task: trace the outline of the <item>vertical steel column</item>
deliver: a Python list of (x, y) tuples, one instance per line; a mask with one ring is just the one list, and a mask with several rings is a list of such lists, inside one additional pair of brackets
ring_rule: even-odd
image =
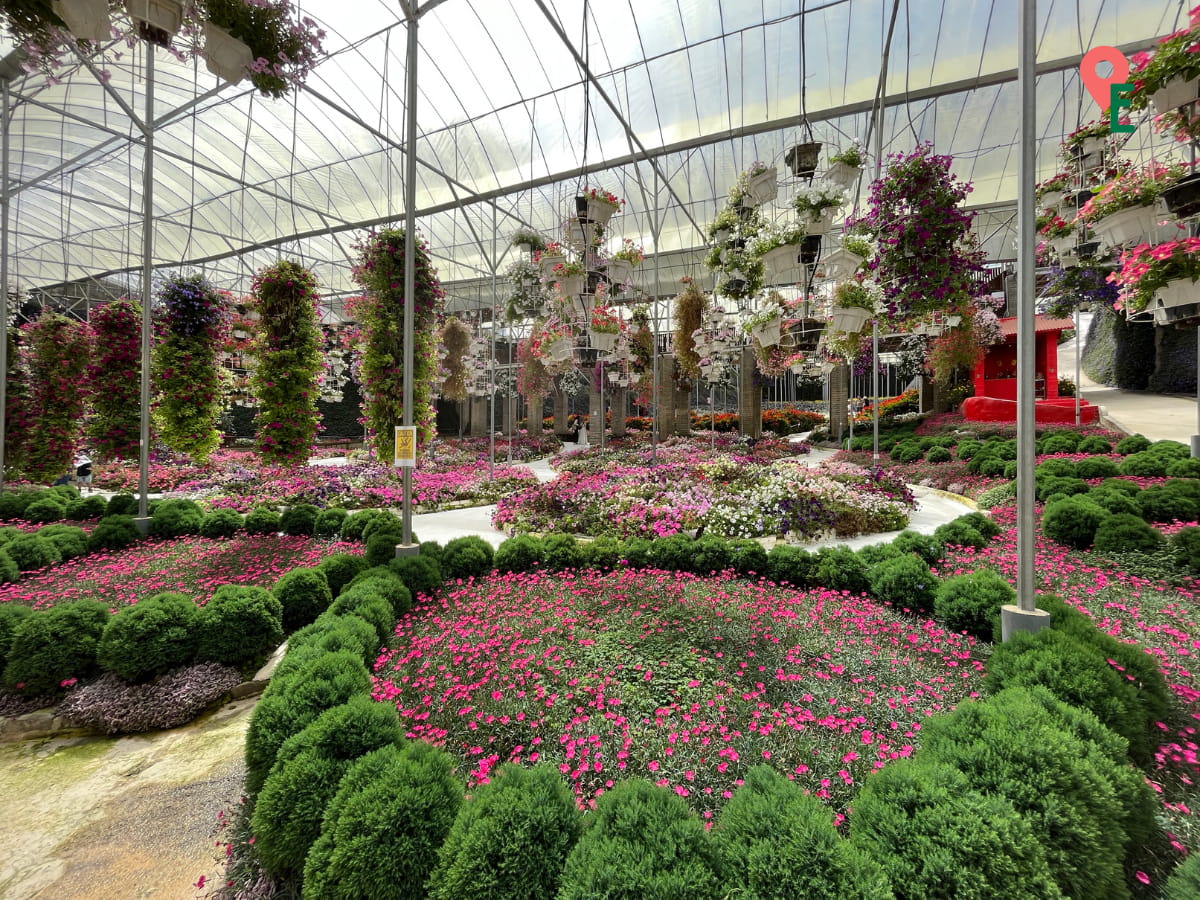
[(146, 66), (145, 95), (143, 182), (143, 231), (142, 310), (140, 402), (141, 406), (139, 464), (139, 518), (145, 520), (148, 516), (150, 425), (150, 367), (152, 288), (152, 259), (154, 243), (153, 222), (154, 105), (154, 45), (145, 40)]
[[(405, 232), (404, 306), (403, 329), (403, 357), (404, 379), (402, 425), (411, 426), (413, 422), (414, 311), (415, 299), (415, 235), (417, 104), (418, 11), (414, 1), (413, 12), (407, 23), (406, 87)], [(402, 544), (412, 545), (412, 467), (402, 468)]]
[(659, 243), (661, 231), (661, 211), (659, 207), (659, 177), (657, 167), (654, 168), (654, 235), (655, 247), (653, 292), (651, 297), (652, 367), (652, 463), (657, 464), (657, 449), (661, 418), (660, 411), (659, 368), (658, 329), (659, 307), (659, 261), (661, 250)]
[[(497, 207), (493, 204), (492, 209), (493, 213), (492, 258), (491, 262), (492, 274), (491, 282), (492, 294), (491, 310), (492, 316), (489, 368), (490, 392), (489, 415), (489, 480), (494, 481), (495, 455), (496, 358), (496, 331), (497, 327), (496, 296), (498, 259), (497, 244)], [(510, 449), (512, 437), (510, 436)]]
[(1075, 426), (1081, 425), (1081, 406), (1080, 371), (1082, 338), (1080, 330), (1081, 326), (1081, 312), (1077, 303), (1074, 314), (1075, 324)]
[(8, 355), (7, 350), (8, 329), (9, 231), (10, 193), (9, 185), (10, 121), (10, 79), (4, 78), (0, 87), (0, 492), (4, 485), (4, 455), (6, 431)]

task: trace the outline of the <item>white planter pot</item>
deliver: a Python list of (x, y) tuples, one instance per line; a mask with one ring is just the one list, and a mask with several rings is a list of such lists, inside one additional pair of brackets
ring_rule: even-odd
[(753, 326), (751, 329), (751, 335), (761, 346), (766, 347), (774, 346), (779, 343), (781, 335), (781, 320), (778, 316), (771, 320), (760, 325)]
[(233, 85), (239, 82), (245, 77), (248, 66), (254, 62), (254, 56), (248, 45), (233, 36), (227, 31), (214, 25), (210, 22), (205, 22), (206, 40), (204, 54), (207, 70)]
[(1157, 298), (1162, 307), (1167, 308), (1180, 306), (1200, 301), (1200, 283), (1185, 279), (1179, 279), (1168, 283), (1158, 290)]
[(1129, 242), (1140, 242), (1152, 231), (1156, 229), (1160, 215), (1153, 205), (1126, 208), (1092, 223), (1092, 231), (1105, 243), (1112, 248)]
[(111, 35), (111, 22), (107, 0), (54, 0), (52, 7), (53, 12), (66, 23), (69, 31), (78, 39), (96, 41), (107, 40)]
[(1090, 136), (1082, 139), (1082, 141), (1075, 145), (1075, 154), (1086, 159), (1093, 155), (1098, 153), (1103, 150), (1106, 145), (1106, 138), (1102, 136)]
[(1073, 233), (1064, 237), (1052, 238), (1048, 238), (1048, 241), (1053, 248), (1055, 252), (1061, 259), (1063, 255), (1074, 251), (1077, 241), (1077, 236)]
[(589, 320), (591, 311), (592, 295), (580, 294), (565, 295), (567, 313), (573, 321), (579, 322)]
[(822, 175), (822, 179), (846, 190), (852, 189), (862, 171), (861, 167), (855, 167), (839, 162), (830, 166)]
[(807, 235), (825, 235), (832, 229), (836, 209), (831, 207), (824, 210), (817, 216), (810, 214), (799, 216), (800, 224), (805, 228)]
[(606, 333), (593, 330), (589, 330), (589, 339), (592, 348), (605, 353), (611, 352), (616, 346), (619, 335), (616, 333)]
[(1080, 265), (1080, 257), (1073, 251), (1059, 254), (1059, 258), (1062, 268), (1068, 268), (1078, 266)]
[(764, 278), (770, 283), (794, 282), (800, 279), (800, 265), (798, 261), (800, 250), (799, 244), (786, 244), (775, 248), (764, 254), (761, 258), (764, 268)]
[(560, 338), (545, 347), (550, 359), (555, 362), (562, 362), (571, 358), (573, 349), (571, 342), (565, 338)]
[(1151, 95), (1151, 100), (1160, 115), (1192, 102), (1200, 98), (1200, 79), (1184, 80), (1178, 79), (1170, 82)]
[(589, 200), (587, 203), (586, 214), (586, 218), (591, 222), (598, 225), (605, 225), (617, 211), (617, 207), (611, 205), (597, 200)]
[(607, 378), (610, 384), (617, 385), (621, 378), (621, 374), (618, 372), (611, 371), (607, 373)]
[(849, 278), (865, 260), (865, 258), (844, 248), (839, 248), (828, 255), (822, 262), (825, 278), (835, 280), (844, 280)]
[(802, 375), (805, 371), (807, 366), (803, 363), (797, 363), (799, 364), (794, 364), (789, 367), (792, 374), (797, 375)]
[(714, 245), (722, 245), (731, 238), (732, 232), (727, 228), (720, 228), (714, 234), (713, 239)]
[(569, 275), (567, 276), (562, 276), (558, 281), (560, 293), (564, 296), (568, 297), (577, 295), (583, 292), (585, 284), (585, 276), (577, 275)]
[(830, 327), (835, 330), (850, 333), (858, 333), (870, 317), (870, 311), (856, 307), (845, 308), (835, 307), (831, 313)]
[(754, 206), (760, 206), (775, 199), (778, 193), (778, 176), (777, 169), (773, 167), (751, 178), (747, 186), (745, 197)]
[(545, 277), (552, 277), (554, 266), (565, 263), (567, 259), (564, 255), (558, 254), (551, 255), (543, 254), (539, 260), (539, 265)]
[(145, 22), (150, 25), (163, 30), (170, 34), (177, 33), (182, 23), (183, 15), (182, 4), (176, 0), (125, 0), (126, 10), (133, 19)]
[(615, 285), (623, 285), (629, 282), (632, 276), (634, 266), (630, 261), (622, 259), (613, 259), (608, 262), (606, 271), (611, 283)]

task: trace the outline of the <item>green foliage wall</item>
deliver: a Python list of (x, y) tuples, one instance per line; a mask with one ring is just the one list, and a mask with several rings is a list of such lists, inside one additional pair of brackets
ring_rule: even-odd
[(93, 394), (93, 416), (88, 424), (87, 434), (91, 447), (101, 459), (132, 459), (138, 457), (140, 433), (141, 322), (142, 310), (141, 305), (128, 299), (121, 299), (104, 305), (92, 315), (92, 326), (96, 334), (97, 353), (91, 371)]
[(71, 470), (75, 453), (81, 438), (88, 384), (87, 377), (92, 348), (92, 331), (86, 324), (46, 310), (34, 323), (24, 327), (28, 345), (28, 365), (31, 385), (30, 428), (25, 470), (31, 480), (47, 482), (54, 480)]

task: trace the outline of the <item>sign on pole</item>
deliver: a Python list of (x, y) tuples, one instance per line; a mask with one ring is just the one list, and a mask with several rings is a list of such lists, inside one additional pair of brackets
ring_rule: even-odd
[(416, 426), (395, 426), (394, 445), (394, 466), (411, 468), (416, 466)]

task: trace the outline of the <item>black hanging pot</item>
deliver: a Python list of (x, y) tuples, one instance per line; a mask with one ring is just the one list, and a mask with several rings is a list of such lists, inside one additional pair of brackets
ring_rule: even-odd
[(1090, 241), (1088, 242), (1079, 244), (1076, 249), (1077, 254), (1082, 258), (1091, 258), (1098, 252), (1100, 245), (1100, 241)]
[(589, 199), (585, 196), (575, 196), (576, 217), (581, 221), (588, 221), (588, 209)]
[(810, 178), (814, 175), (819, 162), (822, 142), (808, 142), (795, 145), (785, 153), (785, 162), (790, 168), (794, 176), (805, 178)]
[(801, 242), (801, 247), (799, 257), (801, 263), (808, 265), (815, 263), (819, 257), (822, 240), (822, 235), (806, 235)]
[(745, 291), (747, 284), (746, 279), (736, 278), (731, 278), (726, 282), (725, 287), (727, 293), (731, 295), (740, 295)]
[(737, 250), (744, 250), (748, 241), (745, 238), (739, 237), (729, 240), (727, 246), (732, 249)]
[(1178, 217), (1185, 217), (1193, 215), (1200, 211), (1200, 173), (1195, 173), (1184, 177), (1165, 189), (1162, 195), (1167, 207), (1170, 212)]

